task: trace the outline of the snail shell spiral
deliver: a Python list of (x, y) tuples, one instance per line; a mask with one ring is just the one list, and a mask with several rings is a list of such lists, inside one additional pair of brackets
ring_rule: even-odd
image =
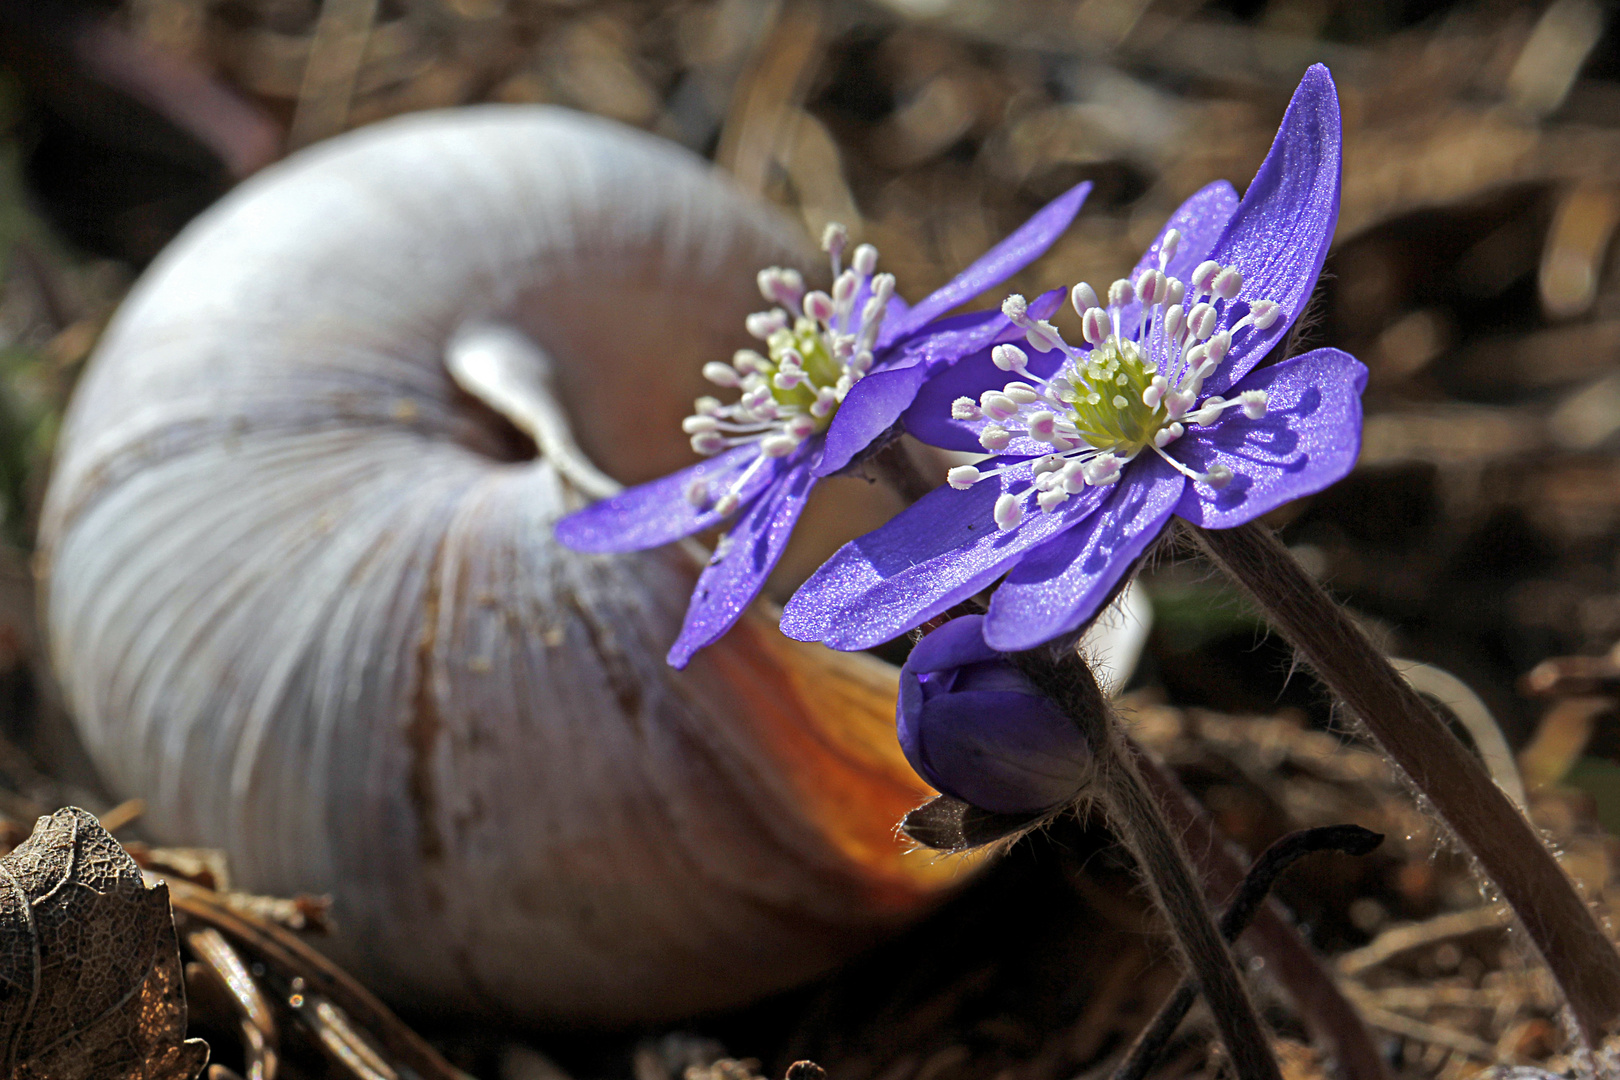
[(471, 326), (519, 328), (535, 346), (537, 407), (571, 415), (585, 457), (622, 482), (643, 481), (686, 460), (680, 428), (704, 360), (731, 355), (759, 266), (797, 259), (793, 233), (696, 158), (639, 132), (561, 110), (492, 106), (392, 120), (315, 147), (254, 177), (187, 229), (140, 281), (105, 334), (65, 421), (41, 535), (51, 654), (82, 738), (115, 789), (148, 799), (148, 825), (164, 842), (224, 848), (242, 888), (333, 895), (337, 955), (399, 1003), (535, 1022), (647, 1021), (743, 1001), (819, 972), (908, 916), (960, 871), (900, 852), (891, 824), (926, 795), (893, 746), (893, 673), (883, 664), (786, 641), (756, 615), (680, 673), (661, 659), (677, 631), (696, 570), (678, 549), (607, 559), (561, 550), (550, 527), (601, 474), (542, 453), (446, 373), (446, 349)]

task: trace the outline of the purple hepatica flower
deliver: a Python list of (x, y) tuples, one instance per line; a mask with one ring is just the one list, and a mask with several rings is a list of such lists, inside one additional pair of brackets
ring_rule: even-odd
[(1241, 202), (1224, 181), (1202, 189), (1178, 209), (1128, 280), (1115, 281), (1103, 303), (1083, 282), (1071, 292), (1086, 344), (1073, 346), (1014, 295), (1003, 309), (1022, 328), (1035, 355), (1004, 343), (962, 361), (923, 387), (903, 419), (908, 431), (935, 446), (1000, 455), (987, 463), (951, 469), (948, 481), (882, 528), (847, 545), (812, 576), (786, 606), (780, 627), (790, 636), (850, 650), (878, 645), (1007, 577), (992, 598), (983, 631), (988, 645), (1003, 652), (1029, 648), (1078, 629), (1093, 616), (1173, 514), (1207, 528), (1233, 527), (1344, 477), (1359, 453), (1364, 366), (1342, 351), (1321, 349), (1257, 370), (1309, 300), (1333, 233), (1339, 205), (1340, 125), (1336, 93), (1325, 67), (1306, 72), (1267, 157)]
[[(704, 462), (607, 498), (556, 523), (558, 541), (579, 551), (611, 553), (654, 548), (735, 519), (698, 580), (680, 633), (666, 659), (678, 669), (729, 629), (755, 597), (778, 560), (813, 485), (885, 443), (926, 378), (959, 359), (1021, 336), (1022, 331), (999, 309), (942, 319), (941, 315), (1007, 279), (1040, 256), (1069, 225), (1090, 190), (1084, 182), (1052, 202), (950, 282), (911, 308), (894, 294), (894, 276), (874, 273), (879, 253), (869, 244), (855, 248), (848, 269), (840, 265), (847, 238), (841, 226), (829, 226), (823, 243), (832, 261), (833, 292), (808, 291), (797, 271), (772, 268), (760, 272), (759, 287), (774, 309), (748, 316), (747, 331), (765, 344), (767, 354), (744, 348), (729, 363), (709, 362), (703, 375), (721, 388), (740, 390), (740, 400), (727, 405), (713, 397), (701, 397), (683, 426)], [(1029, 305), (1038, 318), (1053, 313), (1061, 304), (1061, 289)]]
[(1089, 746), (1076, 724), (1053, 706), (1006, 658), (983, 643), (981, 615), (957, 618), (928, 634), (913, 650), (901, 671), (897, 723), (900, 745), (916, 773), (942, 793), (986, 810), (1010, 814), (1042, 811), (1071, 801), (1091, 775), (1092, 761)]

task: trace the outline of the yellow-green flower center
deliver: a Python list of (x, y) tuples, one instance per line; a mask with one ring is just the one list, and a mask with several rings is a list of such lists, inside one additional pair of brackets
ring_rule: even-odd
[(1113, 338), (1095, 349), (1080, 363), (1066, 368), (1052, 383), (1056, 396), (1069, 407), (1068, 419), (1083, 440), (1095, 449), (1114, 452), (1128, 458), (1151, 445), (1154, 437), (1171, 419), (1162, 401), (1151, 408), (1143, 400), (1158, 368), (1133, 341)]

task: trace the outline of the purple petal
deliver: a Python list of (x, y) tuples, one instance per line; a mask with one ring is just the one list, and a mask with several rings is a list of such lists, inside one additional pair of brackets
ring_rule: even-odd
[[(1174, 256), (1167, 263), (1164, 272), (1185, 282), (1199, 263), (1205, 260), (1230, 221), (1239, 203), (1235, 189), (1224, 179), (1207, 185), (1183, 202), (1165, 223), (1130, 275), (1133, 284), (1144, 270), (1159, 268), (1159, 257), (1165, 236), (1172, 227), (1182, 234)], [(1128, 336), (1135, 333), (1141, 318), (1141, 303), (1135, 301), (1121, 312), (1122, 329)]]
[(917, 673), (936, 672), (968, 664), (998, 660), (1000, 655), (984, 643), (982, 635), (983, 615), (967, 615), (952, 620), (930, 632), (914, 647), (904, 663), (905, 670)]
[(1237, 407), (1229, 410), (1210, 428), (1192, 427), (1168, 451), (1201, 473), (1217, 462), (1231, 470), (1235, 478), (1219, 491), (1197, 481), (1188, 484), (1175, 513), (1206, 528), (1227, 528), (1242, 524), (1289, 501), (1321, 490), (1349, 473), (1359, 452), (1362, 422), (1361, 395), (1368, 371), (1358, 360), (1336, 349), (1323, 348), (1251, 373), (1237, 390), (1266, 390), (1270, 396), (1266, 416), (1251, 422)]
[(992, 812), (1011, 813), (1042, 810), (1069, 801), (1092, 773), (1089, 745), (1076, 724), (1042, 697), (1020, 693), (969, 691), (943, 695), (923, 704), (913, 723), (918, 772), (941, 792)]
[(1310, 299), (1333, 235), (1339, 210), (1341, 163), (1341, 131), (1339, 106), (1334, 84), (1325, 66), (1311, 66), (1298, 86), (1271, 148), (1239, 206), (1209, 257), (1224, 265), (1236, 265), (1244, 278), (1237, 302), (1224, 310), (1220, 325), (1227, 326), (1256, 299), (1271, 299), (1282, 306), (1284, 315), (1265, 332), (1248, 328), (1236, 336), (1227, 359), (1204, 385), (1208, 393), (1222, 393), (1254, 367), (1274, 343), (1281, 340)]
[(680, 634), (670, 650), (666, 661), (673, 667), (684, 668), (696, 651), (721, 637), (738, 619), (762, 588), (765, 578), (778, 562), (798, 517), (816, 480), (811, 471), (814, 455), (796, 454), (774, 484), (763, 494), (726, 535), (697, 581)]
[(1005, 651), (1028, 649), (1079, 628), (1105, 604), (1123, 575), (1161, 531), (1181, 497), (1186, 478), (1156, 454), (1144, 451), (1115, 486), (1105, 506), (1081, 525), (1040, 546), (1022, 559), (992, 597), (984, 631), (987, 645)]
[(817, 476), (829, 475), (843, 468), (883, 433), (890, 428), (911, 403), (926, 377), (926, 368), (922, 362), (915, 361), (906, 366), (875, 370), (851, 387), (828, 429), (820, 462), (815, 471)]
[[(632, 487), (561, 519), (555, 525), (556, 538), (565, 546), (583, 552), (608, 553), (635, 551), (660, 546), (720, 524), (724, 518), (713, 510), (714, 500), (732, 486), (759, 458), (758, 446), (739, 446), (715, 457), (653, 481)], [(744, 507), (780, 474), (784, 466), (782, 460), (770, 460), (751, 473), (739, 493)], [(686, 496), (687, 487), (696, 479), (707, 483), (710, 496), (703, 508), (693, 506)]]
[[(828, 429), (826, 447), (816, 475), (827, 476), (842, 469), (903, 416), (929, 372), (946, 369), (970, 352), (1023, 336), (998, 309), (955, 317), (934, 323), (902, 347), (902, 359), (871, 373), (852, 387)], [(1043, 295), (1029, 306), (1034, 318), (1046, 318), (1062, 304), (1064, 290), (1058, 289)], [(1001, 386), (1011, 377), (1002, 372)], [(949, 420), (949, 402), (944, 413)], [(1030, 454), (1047, 452), (1038, 448)]]
[(1050, 203), (944, 286), (918, 303), (901, 319), (885, 323), (879, 339), (879, 346), (895, 341), (1017, 273), (1043, 254), (1068, 227), (1093, 186), (1087, 181), (1079, 184)]
[(1004, 491), (1022, 496), (1029, 491), (1031, 466), (1027, 464), (961, 491), (943, 486), (928, 494), (879, 529), (845, 545), (807, 580), (785, 607), (780, 626), (785, 635), (802, 640), (818, 640), (842, 650), (863, 649), (884, 642), (942, 612), (991, 584), (1009, 565), (1030, 548), (1084, 520), (1107, 497), (1105, 489), (1088, 489), (1049, 515), (1031, 509), (1020, 526), (1003, 534), (993, 522), (993, 506)]

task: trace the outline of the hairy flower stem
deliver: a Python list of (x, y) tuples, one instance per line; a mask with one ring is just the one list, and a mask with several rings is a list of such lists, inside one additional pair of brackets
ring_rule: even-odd
[(1049, 646), (1016, 655), (1014, 660), (1029, 679), (1080, 726), (1093, 748), (1098, 768), (1098, 790), (1114, 827), (1135, 857), (1156, 903), (1166, 915), (1189, 968), (1208, 1002), (1239, 1080), (1279, 1080), (1281, 1075), (1267, 1036), (1232, 955), (1217, 928), (1189, 859), (1154, 795), (1137, 770), (1131, 754), (1090, 669), (1069, 644)]
[(1515, 912), (1561, 988), (1583, 1039), (1595, 1048), (1620, 1020), (1620, 956), (1566, 875), (1524, 817), (1423, 699), (1403, 680), (1344, 611), (1301, 567), (1268, 529), (1252, 523), (1225, 530), (1190, 530), (1203, 550), (1251, 595), (1268, 621), (1295, 646), (1332, 692), (1359, 718), (1475, 858)]

